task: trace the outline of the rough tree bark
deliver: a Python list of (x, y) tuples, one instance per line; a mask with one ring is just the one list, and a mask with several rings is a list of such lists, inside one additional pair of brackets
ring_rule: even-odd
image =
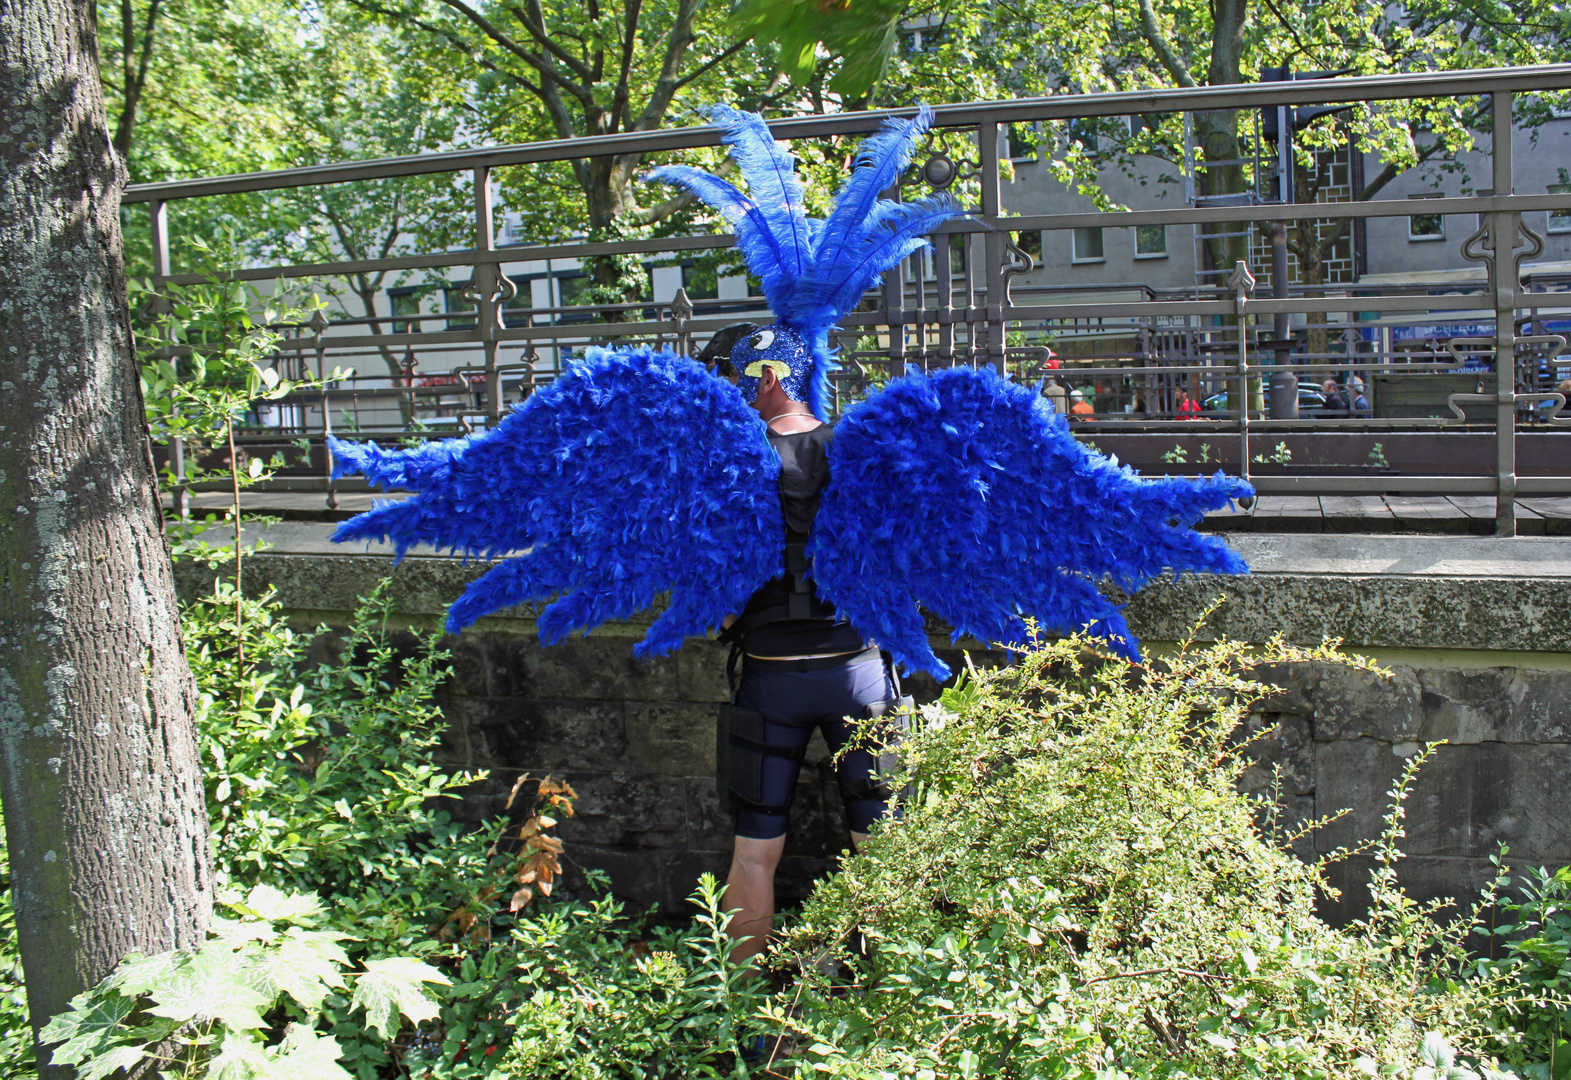
[(212, 899), (207, 826), (192, 713), (195, 690), (180, 640), (171, 569), (164, 546), (136, 369), (133, 365), (118, 212), (124, 167), (112, 152), (97, 67), (93, 0), (0, 0), (0, 345), (0, 774), (21, 952), (34, 1028), (65, 1007), (70, 997), (103, 978), (126, 953), (195, 946), (202, 940)]

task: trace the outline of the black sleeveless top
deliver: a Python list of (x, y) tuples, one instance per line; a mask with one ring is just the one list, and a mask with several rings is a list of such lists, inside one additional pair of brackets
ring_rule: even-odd
[[(795, 578), (782, 567), (782, 574), (769, 581), (751, 597), (740, 616), (742, 647), (747, 654), (762, 657), (805, 656), (861, 651), (868, 646), (850, 624), (838, 618), (833, 606), (808, 593), (807, 618), (791, 618), (783, 609), (789, 608)], [(779, 487), (788, 547), (807, 543), (829, 475), (827, 451), (834, 432), (831, 425), (823, 424), (811, 430), (792, 434), (767, 433), (781, 463)], [(749, 628), (746, 624), (761, 620), (761, 625)]]

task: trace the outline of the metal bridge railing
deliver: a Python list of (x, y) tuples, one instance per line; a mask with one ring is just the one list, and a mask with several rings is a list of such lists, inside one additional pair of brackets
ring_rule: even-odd
[[(933, 250), (892, 271), (835, 333), (844, 369), (834, 381), (842, 405), (908, 366), (989, 365), (1065, 399), (1070, 388), (1093, 388), (1093, 413), (1075, 422), (1088, 437), (1151, 450), (1122, 456), (1152, 471), (1167, 468), (1155, 449), (1198, 431), (1217, 441), (1217, 463), (1251, 478), (1263, 494), (1469, 494), (1495, 497), (1497, 535), (1515, 535), (1518, 495), (1571, 495), (1571, 408), (1558, 417), (1556, 383), (1571, 373), (1564, 335), (1545, 328), (1571, 312), (1571, 276), (1523, 275), (1523, 263), (1544, 249), (1522, 214), (1571, 211), (1571, 193), (1515, 194), (1512, 105), (1519, 96), (1571, 87), (1571, 65), (1040, 98), (939, 107), (934, 130), (969, 141), (975, 157), (958, 163), (932, 142), (901, 183), (912, 196), (965, 178), (975, 195), (971, 216), (938, 229)], [(1005, 211), (1001, 149), (1007, 125), (1083, 118), (1438, 97), (1488, 97), (1493, 111), (1487, 152), (1493, 194), (1425, 199), (1423, 214), (1478, 215), (1482, 225), (1461, 244), (1460, 257), (1482, 268), (1477, 281), (1437, 291), (1433, 284), (1330, 285), (1257, 291), (1255, 269), (1240, 260), (1217, 284), (1163, 291), (1142, 283), (1063, 287), (1022, 284), (1034, 261), (1011, 238), (1020, 231), (1165, 225), (1212, 232), (1297, 220), (1406, 218), (1414, 209), (1404, 198), (1018, 215)], [(240, 441), (260, 448), (306, 437), (310, 456), (273, 486), (335, 495), (323, 435), (348, 431), (407, 439), (475, 430), (560, 373), (565, 355), (590, 343), (648, 341), (693, 351), (713, 330), (765, 309), (758, 297), (690, 298), (585, 306), (525, 304), (507, 266), (615, 255), (673, 257), (731, 246), (730, 235), (503, 246), (495, 242), (494, 170), (517, 165), (718, 145), (721, 132), (706, 126), (558, 141), (130, 187), (124, 201), (145, 204), (151, 216), (156, 291), (206, 278), (172, 268), (168, 207), (181, 200), (426, 174), (471, 173), (475, 241), (466, 249), (240, 268), (236, 280), (341, 279), (356, 274), (428, 275), (462, 283), (472, 311), (329, 319), (288, 327), (276, 361), (282, 370), (327, 379), (335, 369), (354, 367), (355, 374), (261, 409)], [(1273, 419), (1266, 405), (1270, 378), (1288, 372), (1316, 377), (1357, 372), (1371, 388), (1405, 386), (1432, 406), (1401, 416), (1377, 406), (1372, 416), (1309, 410), (1299, 420)], [(1313, 450), (1346, 444), (1349, 436), (1417, 440), (1411, 462), (1399, 468), (1350, 468)], [(771, 122), (778, 139), (807, 140), (870, 133), (891, 113), (869, 112)], [(1311, 354), (1282, 327), (1295, 314), (1314, 319), (1327, 347)], [(1397, 336), (1419, 316), (1432, 323), (1463, 322), (1465, 330), (1407, 342)], [(1281, 450), (1293, 441), (1308, 449), (1291, 465)]]

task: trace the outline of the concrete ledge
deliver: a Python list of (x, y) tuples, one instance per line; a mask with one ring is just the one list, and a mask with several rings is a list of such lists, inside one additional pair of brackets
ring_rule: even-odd
[[(1126, 615), (1143, 641), (1179, 641), (1218, 598), (1226, 599), (1203, 628), (1201, 637), (1263, 642), (1280, 633), (1291, 642), (1311, 645), (1336, 636), (1355, 649), (1433, 649), (1571, 653), (1571, 538), (1472, 538), (1281, 535), (1241, 535), (1229, 539), (1255, 570), (1242, 578), (1196, 575), (1153, 584), (1132, 599)], [(246, 532), (246, 539), (271, 545), (265, 552), (245, 559), (245, 577), (251, 587), (275, 587), (286, 609), (302, 614), (348, 611), (384, 577), (390, 576), (395, 612), (414, 625), (438, 625), (450, 603), (492, 563), (415, 553), (394, 568), (388, 545), (333, 545), (329, 525), (291, 522)], [(535, 612), (526, 606), (481, 621), (482, 628), (532, 632)], [(185, 596), (210, 588), (215, 572), (184, 562), (177, 567), (177, 580)], [(648, 616), (623, 624), (607, 624), (597, 635), (642, 636)]]

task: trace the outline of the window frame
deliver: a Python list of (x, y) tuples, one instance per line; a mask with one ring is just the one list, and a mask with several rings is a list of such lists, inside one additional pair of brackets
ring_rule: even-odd
[[(1152, 226), (1132, 226), (1134, 254), (1135, 260), (1161, 259), (1169, 257), (1166, 229), (1166, 225), (1156, 225)], [(1141, 252), (1140, 247), (1140, 229), (1161, 229), (1162, 243), (1162, 250), (1153, 252)]]
[[(1088, 265), (1106, 262), (1105, 227), (1097, 226), (1076, 228), (1071, 231), (1071, 265)], [(1082, 256), (1080, 252), (1080, 235), (1096, 233), (1098, 254), (1094, 256)]]
[[(1445, 213), (1410, 213), (1407, 217), (1407, 238), (1409, 243), (1443, 242), (1445, 238)], [(1434, 218), (1438, 225), (1438, 231), (1434, 233), (1414, 233), (1414, 221), (1420, 218)], [(1426, 193), (1424, 194), (1411, 194), (1407, 197), (1410, 202), (1419, 202), (1442, 198), (1441, 193)]]
[[(1560, 235), (1571, 233), (1571, 207), (1561, 211), (1550, 210), (1546, 212), (1546, 233), (1554, 235)], [(1551, 184), (1546, 186), (1546, 194), (1564, 194), (1571, 193), (1571, 184)], [(1556, 224), (1556, 216), (1561, 217), (1561, 223)]]

